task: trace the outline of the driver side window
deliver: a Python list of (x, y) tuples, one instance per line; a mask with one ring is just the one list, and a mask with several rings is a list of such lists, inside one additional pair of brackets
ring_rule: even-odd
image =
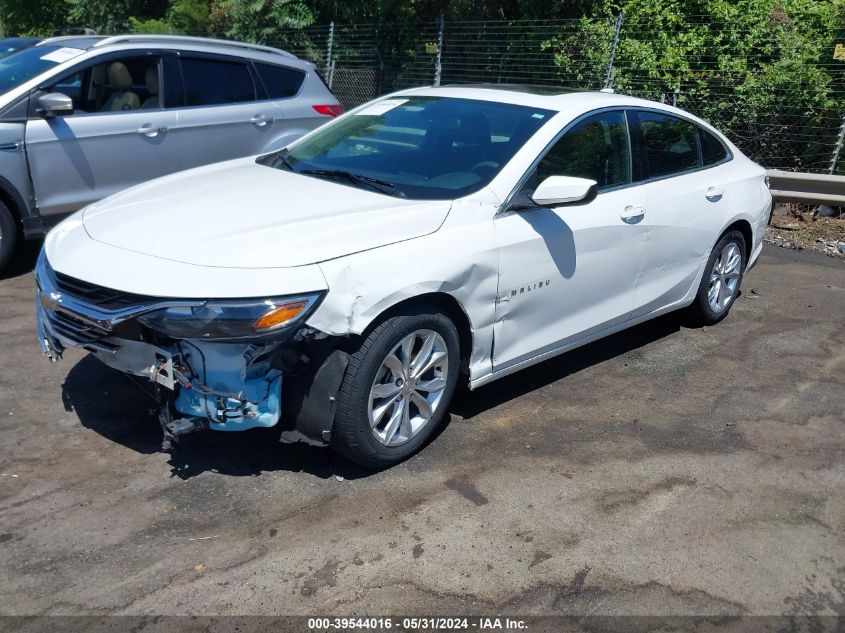
[(570, 176), (590, 179), (596, 181), (600, 190), (631, 183), (631, 167), (628, 131), (624, 113), (620, 111), (610, 111), (591, 116), (579, 122), (562, 136), (541, 160), (537, 167), (535, 186), (550, 176)]
[(48, 88), (48, 92), (54, 91), (63, 93), (72, 99), (74, 107), (74, 115), (109, 112), (114, 113), (144, 109), (157, 109), (163, 106), (160, 100), (160, 57), (146, 55), (132, 57), (112, 59), (82, 69), (72, 75), (64, 77)]

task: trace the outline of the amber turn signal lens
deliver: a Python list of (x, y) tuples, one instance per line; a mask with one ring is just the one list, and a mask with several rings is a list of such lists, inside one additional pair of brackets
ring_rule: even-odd
[(291, 321), (305, 309), (308, 301), (298, 301), (277, 306), (272, 309), (260, 318), (254, 322), (253, 327), (256, 330), (270, 330), (281, 326)]

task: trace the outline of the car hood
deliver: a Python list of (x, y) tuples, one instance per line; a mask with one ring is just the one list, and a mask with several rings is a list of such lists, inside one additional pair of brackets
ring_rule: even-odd
[(86, 208), (82, 216), (83, 225), (91, 239), (119, 248), (150, 256), (194, 265), (231, 268), (273, 268), (303, 266), (425, 235), (436, 231), (447, 217), (451, 201), (417, 201), (400, 199), (363, 189), (260, 165), (252, 158), (224, 162), (168, 176), (134, 187)]

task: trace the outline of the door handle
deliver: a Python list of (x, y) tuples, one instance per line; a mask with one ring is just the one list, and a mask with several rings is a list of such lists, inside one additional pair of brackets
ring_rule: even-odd
[(167, 127), (164, 126), (158, 127), (152, 124), (146, 124), (136, 130), (139, 135), (143, 135), (151, 138), (156, 137), (159, 133), (163, 133), (167, 132)]
[(724, 193), (723, 187), (709, 186), (705, 191), (705, 197), (709, 200), (714, 202), (720, 200)]
[(640, 221), (644, 217), (645, 213), (644, 209), (642, 207), (629, 205), (621, 212), (620, 217), (623, 221), (630, 224), (634, 224)]
[(273, 122), (274, 119), (263, 114), (258, 114), (249, 119), (250, 122), (257, 127), (263, 127)]

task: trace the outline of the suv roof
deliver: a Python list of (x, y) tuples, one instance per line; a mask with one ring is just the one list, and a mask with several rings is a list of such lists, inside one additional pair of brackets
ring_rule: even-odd
[(87, 50), (93, 48), (98, 48), (125, 43), (140, 43), (183, 44), (203, 45), (211, 47), (226, 48), (235, 48), (259, 52), (279, 54), (290, 58), (297, 59), (295, 55), (281, 49), (238, 41), (202, 37), (171, 35), (148, 35), (126, 34), (111, 36), (65, 36), (49, 38), (42, 41), (37, 45), (62, 44), (66, 46)]

